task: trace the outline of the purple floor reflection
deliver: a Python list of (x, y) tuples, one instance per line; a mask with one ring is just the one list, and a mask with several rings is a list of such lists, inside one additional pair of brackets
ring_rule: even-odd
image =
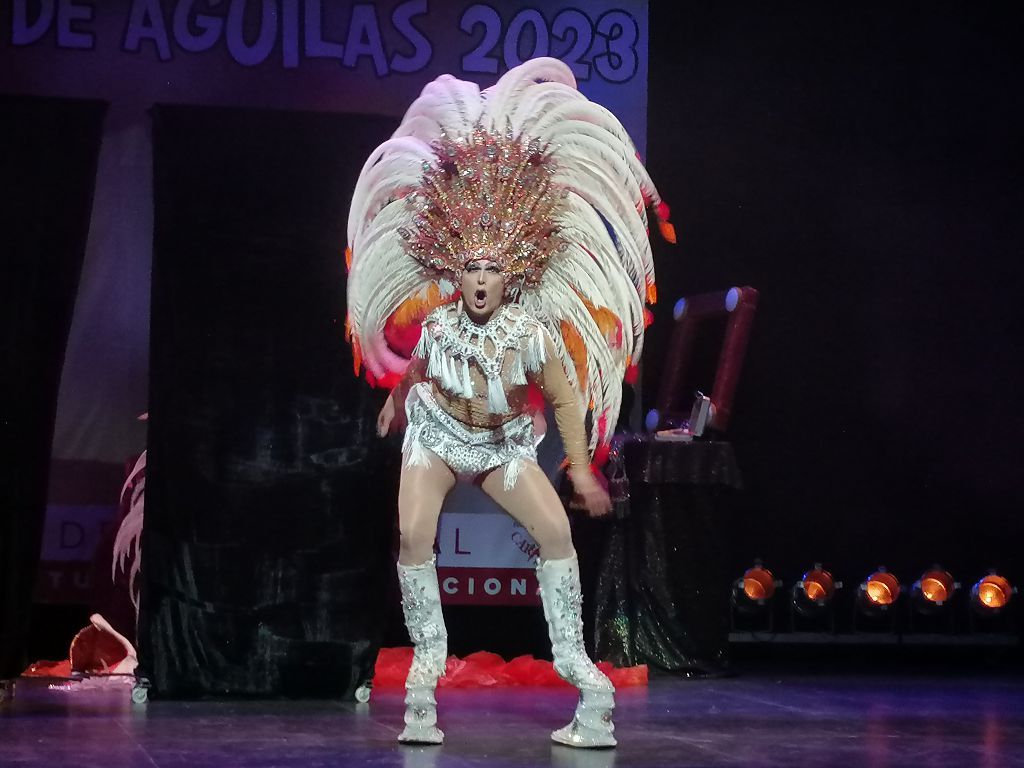
[(551, 745), (547, 732), (569, 719), (574, 699), (571, 692), (543, 690), (441, 691), (439, 712), (448, 741), (438, 748), (401, 747), (393, 741), (400, 728), (402, 701), (396, 693), (376, 693), (369, 705), (315, 701), (244, 701), (200, 702), (158, 701), (133, 706), (128, 686), (94, 690), (51, 689), (41, 681), (20, 682), (14, 698), (0, 705), (0, 766), (185, 766), (189, 768), (354, 766), (415, 768), (488, 767), (632, 768), (643, 766), (840, 766), (844, 768), (914, 766), (1009, 768), (1024, 765), (1024, 680), (1019, 677), (798, 675), (761, 673), (727, 680), (697, 681), (657, 678), (647, 690), (625, 692), (618, 698), (616, 750), (587, 752)]

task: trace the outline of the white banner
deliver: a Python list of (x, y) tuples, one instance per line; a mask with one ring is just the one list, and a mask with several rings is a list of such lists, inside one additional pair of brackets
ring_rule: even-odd
[(442, 515), (438, 533), (438, 565), (442, 567), (469, 568), (532, 568), (536, 565), (539, 548), (524, 527), (506, 514), (454, 512), (448, 512)]

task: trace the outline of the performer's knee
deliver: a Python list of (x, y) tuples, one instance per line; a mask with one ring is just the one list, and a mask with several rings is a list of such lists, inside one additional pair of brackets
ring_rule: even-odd
[(563, 515), (550, 524), (545, 526), (543, 531), (537, 530), (535, 537), (540, 548), (540, 555), (542, 559), (562, 559), (572, 556), (574, 551), (568, 519)]
[(421, 564), (429, 560), (433, 552), (434, 532), (401, 529), (400, 535), (400, 545), (399, 562), (405, 565), (416, 565)]

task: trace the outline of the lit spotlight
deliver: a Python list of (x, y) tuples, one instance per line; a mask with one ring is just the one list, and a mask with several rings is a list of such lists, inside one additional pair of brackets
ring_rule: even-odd
[(745, 571), (742, 577), (736, 580), (733, 584), (731, 599), (732, 610), (730, 614), (732, 629), (763, 630), (774, 631), (775, 623), (775, 611), (771, 610), (773, 599), (781, 581), (776, 580), (770, 570), (763, 567), (758, 559), (753, 566)]
[(899, 598), (901, 590), (898, 579), (884, 568), (880, 568), (873, 573), (860, 585), (858, 597), (858, 604), (865, 613), (875, 613), (887, 611)]
[(791, 589), (790, 608), (790, 630), (795, 632), (801, 629), (821, 631), (827, 629), (834, 633), (836, 628), (835, 619), (835, 590), (842, 588), (842, 582), (837, 582), (829, 571), (825, 570), (820, 563), (815, 563)]
[(753, 567), (746, 570), (741, 578), (735, 582), (733, 590), (733, 601), (738, 607), (756, 610), (762, 608), (771, 600), (775, 593), (777, 584), (772, 573), (758, 562)]
[(792, 591), (792, 606), (803, 615), (807, 616), (817, 614), (829, 606), (834, 596), (836, 589), (843, 585), (836, 582), (830, 572), (822, 568), (821, 564), (816, 563), (813, 568), (804, 573), (800, 581), (795, 584)]
[(971, 606), (981, 615), (993, 615), (999, 612), (1008, 605), (1012, 596), (1017, 590), (1011, 586), (1007, 579), (995, 573), (991, 573), (977, 582), (971, 589)]
[(944, 609), (949, 601), (960, 586), (959, 582), (955, 582), (951, 574), (940, 567), (936, 566), (921, 575), (919, 579), (912, 585), (911, 593), (914, 606), (920, 613), (936, 613)]

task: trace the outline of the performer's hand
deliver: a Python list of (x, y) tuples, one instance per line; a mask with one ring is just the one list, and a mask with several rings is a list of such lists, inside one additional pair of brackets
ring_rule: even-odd
[(377, 433), (379, 437), (383, 437), (387, 435), (395, 416), (395, 406), (393, 397), (389, 395), (377, 418)]
[(569, 469), (569, 475), (576, 493), (581, 499), (583, 507), (589, 516), (596, 517), (603, 516), (611, 512), (611, 500), (606, 490), (600, 485), (591, 472), (589, 467), (578, 469), (574, 467)]

